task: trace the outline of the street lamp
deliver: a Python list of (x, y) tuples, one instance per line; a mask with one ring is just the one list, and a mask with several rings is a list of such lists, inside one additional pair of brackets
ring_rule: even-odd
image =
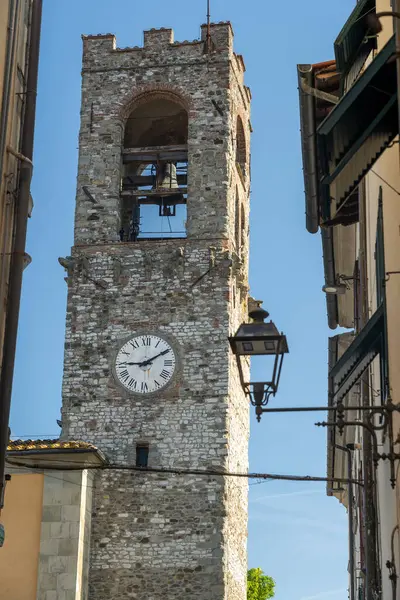
[(351, 289), (348, 281), (358, 280), (358, 277), (352, 276), (341, 275), (337, 275), (334, 284), (327, 284), (322, 287), (322, 291), (327, 294), (341, 295), (346, 293), (346, 291)]
[[(286, 337), (283, 333), (280, 334), (274, 323), (264, 321), (270, 314), (259, 306), (250, 312), (249, 316), (253, 321), (249, 323), (242, 323), (234, 336), (229, 337), (230, 344), (237, 361), (241, 385), (245, 393), (249, 398), (252, 405), (256, 407), (257, 420), (261, 421), (262, 407), (268, 404), (270, 396), (275, 396), (278, 388), (284, 355), (289, 352)], [(272, 375), (268, 381), (246, 381), (244, 374), (244, 360), (248, 369), (249, 363), (247, 357), (258, 356), (273, 357), (273, 366)]]

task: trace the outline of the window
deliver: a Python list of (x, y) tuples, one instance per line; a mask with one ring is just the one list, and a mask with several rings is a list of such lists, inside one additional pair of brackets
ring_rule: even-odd
[(236, 133), (236, 163), (243, 180), (246, 178), (247, 172), (246, 142), (244, 130), (243, 123), (239, 115), (237, 118)]
[(241, 236), (240, 234), (241, 242), (241, 246), (242, 248), (246, 239), (246, 223), (244, 206), (242, 203), (241, 208)]
[(240, 213), (240, 201), (237, 187), (236, 189), (235, 210), (235, 237), (236, 251), (238, 255), (240, 253), (241, 243), (241, 236)]
[(124, 139), (123, 159), (124, 169), (122, 181), (121, 204), (121, 220), (120, 241), (136, 241), (142, 239), (178, 238), (186, 236), (186, 218), (188, 155), (187, 145), (188, 133), (188, 115), (178, 98), (155, 93), (148, 95), (134, 107), (127, 120)]
[(137, 444), (136, 447), (136, 466), (139, 467), (148, 467), (149, 445), (147, 444)]

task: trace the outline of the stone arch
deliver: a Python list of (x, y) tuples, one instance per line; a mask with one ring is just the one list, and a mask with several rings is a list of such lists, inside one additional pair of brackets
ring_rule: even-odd
[(156, 86), (152, 85), (144, 85), (134, 89), (132, 92), (127, 95), (122, 103), (118, 116), (124, 125), (131, 112), (141, 104), (148, 102), (153, 97), (163, 97), (179, 104), (189, 113), (192, 108), (192, 99), (179, 88), (168, 84), (161, 84), (161, 83)]
[(236, 162), (240, 169), (242, 173), (243, 177), (246, 177), (247, 167), (247, 161), (246, 140), (243, 122), (240, 116), (238, 114), (236, 125)]
[(153, 89), (136, 95), (129, 105), (125, 115), (124, 142), (124, 148), (160, 146), (183, 145), (188, 143), (188, 113), (185, 102), (175, 93), (170, 90)]

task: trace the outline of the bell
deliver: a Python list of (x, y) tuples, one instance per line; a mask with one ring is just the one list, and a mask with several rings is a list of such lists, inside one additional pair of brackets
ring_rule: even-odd
[(180, 186), (178, 186), (176, 170), (176, 165), (173, 163), (166, 163), (164, 167), (163, 173), (163, 177), (160, 183), (159, 187), (165, 189), (176, 189)]

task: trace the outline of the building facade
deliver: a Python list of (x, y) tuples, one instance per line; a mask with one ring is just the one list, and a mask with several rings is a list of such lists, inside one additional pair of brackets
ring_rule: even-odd
[(18, 185), (18, 179), (19, 161), (13, 152), (21, 152), (21, 141), (24, 107), (24, 97), (28, 57), (27, 55), (29, 32), (30, 10), (31, 2), (22, 2), (18, 4), (12, 1), (0, 3), (0, 90), (2, 102), (0, 161), (1, 168), (0, 193), (0, 237), (2, 241), (0, 281), (1, 308), (0, 315), (0, 358), (2, 358), (5, 321), (7, 304), (8, 284), (12, 252), (14, 223), (16, 211), (15, 195)]
[[(248, 259), (250, 168), (250, 91), (245, 85), (243, 57), (234, 54), (232, 25), (224, 22), (203, 27), (200, 41), (175, 43), (170, 28), (145, 31), (143, 47), (117, 49), (114, 35), (83, 36), (83, 81), (74, 245), (70, 256), (58, 259), (67, 272), (68, 295), (64, 368), (61, 445), (88, 443), (93, 452), (102, 454), (96, 470), (83, 472), (75, 483), (77, 508), (71, 508), (71, 490), (63, 497), (55, 489), (43, 494), (43, 509), (37, 577), (37, 598), (45, 600), (190, 598), (244, 600), (246, 596), (247, 551), (247, 479), (226, 476), (222, 473), (248, 472), (249, 409), (228, 339), (248, 314)], [(14, 469), (26, 464), (29, 451), (23, 444), (12, 460)], [(42, 466), (51, 488), (52, 467), (61, 466), (59, 454)], [(80, 523), (79, 527), (62, 525), (68, 517)], [(68, 480), (70, 466), (61, 473)]]
[(2, 521), (5, 531), (5, 540), (0, 552), (0, 574), (3, 596), (15, 600), (70, 600), (87, 597), (88, 558), (89, 554), (92, 490), (94, 469), (102, 467), (105, 463), (105, 456), (90, 443), (58, 440), (15, 440), (9, 442), (7, 458), (7, 479), (4, 508), (2, 512)]
[(31, 259), (25, 252), (27, 222), (32, 210), (30, 188), (33, 166), (32, 162), (41, 15), (42, 0), (3, 0), (0, 7), (0, 93), (1, 97), (0, 128), (0, 400), (0, 511), (4, 500), (4, 465), (8, 435), (8, 426), (22, 278), (22, 271)]
[(328, 430), (328, 476), (352, 479), (345, 487), (328, 483), (328, 494), (336, 496), (347, 508), (349, 517), (349, 588), (351, 600), (355, 598), (400, 598), (398, 579), (400, 571), (399, 516), (400, 503), (398, 473), (399, 457), (399, 354), (400, 350), (399, 319), (400, 282), (398, 258), (400, 254), (400, 206), (398, 201), (400, 192), (398, 94), (393, 19), (378, 14), (394, 9), (389, 0), (359, 0), (334, 43), (335, 60), (307, 65), (298, 65), (303, 160), (306, 195), (307, 228), (312, 234), (321, 231), (324, 263), (328, 324), (334, 330), (338, 325), (350, 331), (329, 338), (329, 382), (328, 399), (330, 408)]

